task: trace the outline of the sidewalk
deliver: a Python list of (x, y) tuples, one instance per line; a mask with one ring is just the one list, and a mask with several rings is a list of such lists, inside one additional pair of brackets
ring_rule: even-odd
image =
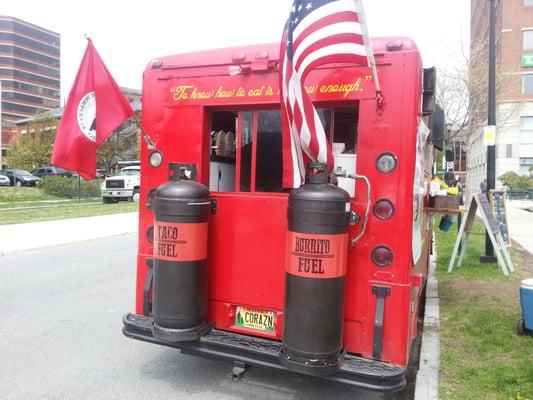
[(138, 212), (133, 212), (80, 218), (18, 224), (0, 226), (0, 256), (18, 252), (83, 241), (138, 232)]
[(533, 201), (521, 200), (511, 200), (506, 202), (506, 209), (508, 216), (509, 231), (512, 239), (532, 255), (533, 253), (533, 212), (527, 211), (527, 209), (533, 210)]

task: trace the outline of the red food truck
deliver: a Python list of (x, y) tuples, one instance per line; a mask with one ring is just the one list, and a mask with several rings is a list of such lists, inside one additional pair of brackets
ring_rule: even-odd
[[(282, 186), (282, 130), (279, 88), (279, 43), (220, 49), (165, 57), (151, 61), (144, 72), (142, 121), (150, 138), (141, 148), (141, 182), (135, 313), (125, 314), (123, 332), (129, 338), (180, 349), (184, 353), (233, 361), (235, 377), (249, 365), (308, 374), (370, 390), (395, 391), (403, 388), (412, 343), (417, 334), (417, 320), (427, 273), (432, 238), (431, 221), (424, 208), (432, 160), (431, 115), (434, 103), (435, 70), (423, 69), (416, 45), (406, 37), (373, 38), (373, 47), (383, 98), (378, 100), (370, 68), (346, 64), (330, 64), (314, 69), (306, 79), (305, 87), (320, 115), (335, 161), (334, 172), (301, 187), (298, 196), (331, 191), (310, 200), (313, 210), (297, 214), (295, 205), (307, 202)], [(336, 214), (344, 223), (327, 222), (323, 235), (297, 228), (315, 219), (329, 219), (329, 211), (320, 207), (325, 204), (340, 208)], [(290, 279), (300, 287), (287, 294)], [(306, 279), (315, 273), (320, 279)]]

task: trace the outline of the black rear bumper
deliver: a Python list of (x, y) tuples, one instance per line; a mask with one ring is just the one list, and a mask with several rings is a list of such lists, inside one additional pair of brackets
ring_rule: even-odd
[[(195, 341), (181, 342), (170, 342), (154, 338), (152, 334), (152, 318), (133, 314), (126, 314), (123, 318), (123, 333), (127, 337), (147, 342), (180, 349), (182, 353), (220, 359), (274, 369), (288, 371), (279, 363), (280, 342), (244, 335), (214, 329), (209, 333)], [(406, 368), (347, 354), (338, 373), (319, 378), (343, 383), (363, 389), (384, 392), (393, 392), (401, 390), (406, 384), (405, 376)]]

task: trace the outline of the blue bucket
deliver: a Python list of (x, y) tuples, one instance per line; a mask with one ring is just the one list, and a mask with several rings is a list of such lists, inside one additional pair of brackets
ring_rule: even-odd
[(453, 224), (455, 220), (445, 214), (441, 219), (439, 225), (439, 229), (445, 232), (447, 232)]
[(529, 278), (531, 279), (526, 279), (521, 282), (520, 291), (520, 297), (524, 326), (527, 331), (533, 331), (533, 278)]

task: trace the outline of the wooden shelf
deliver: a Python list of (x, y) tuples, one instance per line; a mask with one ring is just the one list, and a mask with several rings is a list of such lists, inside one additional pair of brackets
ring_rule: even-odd
[(458, 214), (458, 215), (464, 212), (465, 210), (461, 208), (448, 209), (438, 208), (431, 208), (427, 207), (426, 206), (425, 211), (431, 214)]

